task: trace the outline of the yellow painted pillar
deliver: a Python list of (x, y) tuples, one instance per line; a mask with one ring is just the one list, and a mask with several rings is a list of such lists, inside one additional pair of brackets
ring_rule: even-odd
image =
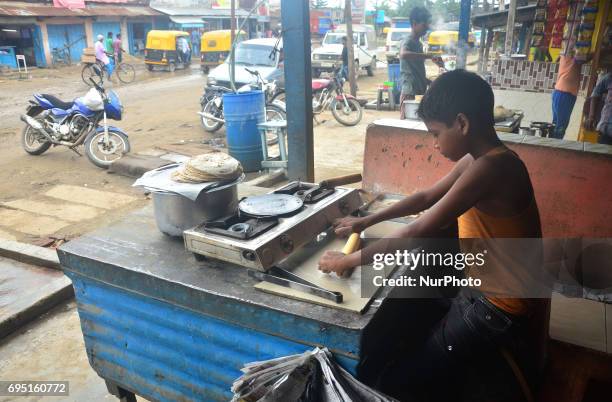
[(86, 39), (86, 47), (94, 47), (96, 39), (94, 36), (92, 19), (91, 18), (87, 18), (84, 23)]
[(47, 26), (46, 22), (37, 22), (37, 24), (40, 28), (41, 32), (41, 37), (43, 48), (45, 58), (47, 66), (52, 66), (52, 59), (51, 50), (49, 46), (49, 42)]
[(125, 54), (129, 54), (130, 45), (129, 40), (128, 30), (127, 19), (126, 17), (122, 17), (120, 23), (120, 30), (122, 42), (122, 49), (126, 51), (127, 53)]

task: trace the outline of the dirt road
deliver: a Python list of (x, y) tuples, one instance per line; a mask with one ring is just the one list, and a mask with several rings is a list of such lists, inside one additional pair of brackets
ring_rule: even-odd
[[(36, 78), (30, 81), (0, 81), (0, 101), (3, 105), (0, 114), (0, 237), (11, 238), (31, 243), (41, 237), (74, 237), (120, 218), (126, 213), (148, 202), (140, 190), (131, 187), (132, 179), (110, 174), (92, 165), (85, 156), (81, 157), (64, 147), (53, 148), (38, 157), (27, 155), (20, 147), (20, 135), (23, 124), (19, 118), (33, 92), (50, 93), (64, 99), (71, 99), (85, 93), (88, 89), (80, 78), (80, 69), (72, 67), (51, 74), (50, 79)], [(212, 136), (201, 128), (198, 118), (199, 99), (205, 84), (205, 76), (195, 69), (173, 73), (139, 71), (139, 81), (129, 85), (114, 84), (114, 88), (126, 108), (123, 121), (112, 122), (129, 134), (133, 153), (143, 152), (167, 144), (204, 141)], [(361, 170), (366, 125), (377, 118), (396, 116), (393, 112), (364, 111), (363, 121), (355, 127), (343, 127), (328, 113), (321, 116), (322, 123), (315, 127), (315, 161), (317, 179)], [(371, 97), (377, 83), (386, 80), (386, 68), (380, 68), (375, 77), (359, 76), (360, 92)], [(223, 129), (214, 135), (223, 137), (225, 133)]]

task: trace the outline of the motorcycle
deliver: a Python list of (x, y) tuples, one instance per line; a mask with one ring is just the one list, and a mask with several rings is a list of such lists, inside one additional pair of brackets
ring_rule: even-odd
[[(198, 112), (201, 118), (201, 123), (205, 131), (214, 132), (220, 129), (225, 123), (223, 115), (223, 94), (234, 92), (230, 89), (225, 87), (215, 86), (211, 86), (205, 89), (205, 94), (200, 98), (201, 112)], [(237, 90), (238, 93), (256, 90), (263, 90), (266, 102), (266, 121), (286, 120), (286, 107), (284, 102), (274, 99), (284, 92), (279, 90), (276, 81), (266, 81), (257, 71), (246, 69), (250, 74), (254, 75), (258, 80), (254, 83), (246, 84)], [(274, 138), (267, 141), (269, 145), (275, 143)]]
[(331, 79), (312, 79), (312, 100), (313, 116), (316, 122), (316, 116), (326, 110), (331, 109), (332, 114), (337, 121), (342, 124), (348, 126), (353, 126), (359, 123), (363, 114), (361, 106), (355, 97), (349, 94), (345, 94), (343, 90), (344, 79), (340, 77), (338, 70)]
[(40, 155), (46, 151), (52, 146), (66, 146), (80, 156), (77, 147), (84, 144), (86, 155), (93, 164), (102, 168), (107, 168), (110, 164), (130, 151), (130, 145), (127, 134), (118, 128), (107, 124), (107, 119), (121, 120), (123, 112), (123, 107), (117, 95), (112, 91), (108, 91), (92, 80), (93, 86), (85, 96), (77, 98), (70, 102), (65, 102), (52, 95), (44, 94), (34, 94), (34, 100), (30, 100), (25, 113), (20, 118), (26, 125), (23, 130), (21, 140), (23, 149), (30, 155)]

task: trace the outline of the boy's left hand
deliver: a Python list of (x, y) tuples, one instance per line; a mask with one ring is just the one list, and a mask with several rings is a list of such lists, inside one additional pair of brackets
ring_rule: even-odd
[(319, 261), (319, 270), (325, 273), (335, 272), (339, 277), (346, 270), (352, 267), (346, 266), (345, 261), (345, 256), (342, 252), (336, 251), (326, 251)]

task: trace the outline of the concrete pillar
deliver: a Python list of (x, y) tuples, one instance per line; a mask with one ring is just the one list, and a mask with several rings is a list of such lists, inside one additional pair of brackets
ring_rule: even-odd
[(509, 58), (512, 52), (513, 48), (514, 31), (515, 21), (515, 17), (517, 5), (517, 0), (510, 0), (510, 3), (508, 11), (508, 16), (506, 30), (506, 34), (504, 52), (505, 56)]
[(481, 27), (481, 32), (479, 48), (478, 73), (482, 73), (485, 68), (486, 64), (488, 60), (485, 60), (484, 58), (486, 43), (486, 35), (487, 35), (486, 31), (487, 31), (485, 27)]
[(93, 23), (91, 18), (86, 18), (84, 24), (86, 37), (87, 47), (93, 47), (95, 43), (96, 39), (94, 36), (93, 29)]
[(40, 27), (41, 33), (41, 37), (44, 53), (45, 58), (47, 66), (52, 66), (52, 60), (51, 51), (49, 45), (49, 40), (48, 35), (47, 26), (46, 22), (39, 22), (36, 24)]
[(130, 45), (129, 40), (128, 28), (127, 17), (123, 17), (120, 21), (120, 31), (122, 39), (122, 49), (126, 51), (127, 53), (125, 54), (129, 54)]

